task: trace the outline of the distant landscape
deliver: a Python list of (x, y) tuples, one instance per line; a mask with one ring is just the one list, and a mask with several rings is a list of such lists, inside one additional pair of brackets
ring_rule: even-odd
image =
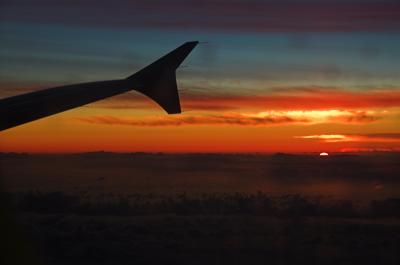
[(166, 195), (187, 193), (192, 196), (207, 193), (252, 193), (262, 192), (272, 196), (295, 194), (311, 196), (330, 196), (341, 199), (364, 200), (382, 199), (400, 196), (400, 153), (353, 154), (333, 154), (328, 157), (321, 157), (316, 154), (297, 155), (280, 153), (271, 155), (255, 154), (175, 154), (153, 153), (120, 153), (95, 152), (78, 154), (24, 154), (6, 153), (0, 154), (1, 178), (5, 192), (24, 192), (29, 191), (52, 192), (61, 192), (82, 197), (97, 196), (140, 194)]
[(400, 153), (387, 153), (350, 155), (336, 154), (321, 158), (316, 154), (297, 155), (287, 154), (174, 154), (152, 153), (116, 153), (97, 152), (77, 154), (26, 154), (4, 153), (0, 155), (1, 166), (2, 197), (19, 228), (24, 231), (22, 238), (32, 246), (32, 255), (45, 264), (124, 264), (128, 262), (143, 264), (156, 263), (177, 264), (217, 264), (229, 262), (233, 264), (255, 264), (262, 261), (272, 264), (302, 263), (347, 264), (398, 264), (400, 240)]

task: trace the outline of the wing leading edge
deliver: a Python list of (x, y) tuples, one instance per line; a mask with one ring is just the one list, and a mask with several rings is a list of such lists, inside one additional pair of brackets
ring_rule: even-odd
[(138, 91), (152, 99), (164, 109), (169, 114), (181, 113), (180, 103), (176, 80), (176, 70), (198, 43), (196, 40), (192, 42), (187, 42), (136, 73), (124, 79), (94, 82), (63, 86), (51, 88), (15, 96), (10, 98), (0, 99), (0, 131), (4, 130), (32, 121), (52, 115), (96, 101), (132, 90)]

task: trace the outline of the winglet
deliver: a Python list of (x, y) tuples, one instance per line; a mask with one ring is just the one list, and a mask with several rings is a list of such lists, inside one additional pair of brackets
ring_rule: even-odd
[(180, 101), (177, 87), (175, 71), (199, 42), (197, 41), (190, 42), (187, 42), (159, 59), (126, 79), (134, 81), (134, 83), (139, 85), (133, 88), (154, 100), (157, 103), (169, 114), (181, 113)]

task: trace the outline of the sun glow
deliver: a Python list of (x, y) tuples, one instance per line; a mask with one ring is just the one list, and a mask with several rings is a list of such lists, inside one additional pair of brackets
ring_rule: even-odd
[(299, 136), (295, 136), (295, 138), (310, 139), (317, 139), (321, 140), (325, 142), (345, 142), (354, 140), (354, 137), (349, 136), (345, 135), (333, 134), (323, 134), (321, 135), (315, 135)]
[(329, 156), (329, 154), (325, 152), (323, 152), (318, 155), (324, 157)]
[(277, 117), (286, 117), (286, 118), (299, 123), (309, 123), (313, 124), (334, 122), (339, 123), (349, 123), (372, 122), (378, 120), (381, 114), (374, 111), (356, 110), (339, 110), (334, 109), (330, 110), (300, 110), (280, 111), (276, 111), (276, 110), (260, 112), (252, 114), (243, 114), (244, 116), (251, 117), (263, 118), (270, 117), (268, 118)]

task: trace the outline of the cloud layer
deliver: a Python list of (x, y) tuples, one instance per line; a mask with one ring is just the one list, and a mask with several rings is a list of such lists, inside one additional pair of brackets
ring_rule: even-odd
[[(341, 88), (305, 87), (295, 87), (288, 89), (277, 89), (271, 92), (256, 95), (240, 94), (222, 94), (217, 91), (213, 92), (201, 93), (188, 92), (182, 93), (181, 99), (183, 110), (207, 110), (222, 111), (248, 108), (264, 110), (264, 109), (275, 110), (321, 110), (344, 109), (356, 109), (385, 108), (400, 107), (400, 89), (365, 91), (347, 91)], [(98, 103), (92, 106), (108, 108), (154, 108), (154, 104), (150, 103), (148, 99), (138, 94), (126, 94), (115, 100), (108, 100)], [(364, 119), (368, 120), (371, 117), (358, 115), (355, 119), (360, 120)], [(250, 91), (252, 90), (243, 88), (242, 91)]]
[(76, 119), (82, 122), (93, 124), (119, 125), (132, 126), (174, 126), (197, 125), (228, 125), (251, 126), (263, 126), (276, 125), (299, 124), (340, 123), (367, 123), (375, 121), (382, 118), (373, 112), (359, 111), (341, 111), (337, 110), (317, 111), (269, 111), (254, 113), (233, 113), (211, 114), (187, 114), (176, 116), (170, 116), (148, 117), (139, 118), (107, 116), (100, 116), (78, 117)]
[(138, 119), (140, 118), (123, 118), (112, 116), (96, 116), (77, 118), (76, 119), (85, 123), (98, 124), (114, 125), (137, 126), (155, 127), (158, 126), (175, 126), (198, 125), (233, 125), (248, 126), (271, 125), (295, 123), (307, 122), (306, 120), (296, 119), (283, 115), (277, 115), (260, 117), (254, 116), (248, 116), (236, 113), (230, 113), (232, 114), (212, 115), (188, 115), (169, 117), (170, 116), (162, 117), (149, 117)]
[(384, 0), (314, 1), (310, 0), (296, 1), (269, 0), (265, 1), (225, 0), (214, 1), (208, 0), (194, 0), (190, 1), (178, 0), (170, 0), (167, 5), (163, 0), (143, 1), (120, 1), (116, 4), (103, 1), (80, 1), (16, 0), (3, 2), (2, 20), (20, 20), (44, 22), (123, 27), (140, 27), (157, 28), (217, 30), (266, 32), (333, 31), (384, 31), (400, 29), (400, 4), (396, 1)]
[(379, 134), (331, 134), (313, 135), (301, 136), (297, 136), (294, 138), (309, 139), (316, 139), (325, 142), (329, 143), (340, 142), (400, 142), (400, 133), (381, 133)]
[[(300, 87), (278, 88), (272, 90), (257, 94), (222, 93), (217, 90), (213, 90), (209, 88), (204, 88), (204, 92), (197, 92), (188, 88), (182, 88), (181, 101), (183, 109), (187, 111), (204, 110), (223, 111), (247, 108), (277, 110), (321, 110), (344, 109), (356, 109), (387, 108), (400, 107), (400, 88), (381, 89), (377, 88), (373, 90), (357, 91), (346, 90), (345, 88), (337, 87), (329, 87), (311, 86), (309, 87)], [(90, 107), (94, 107), (116, 109), (133, 109), (144, 108), (142, 109), (154, 108), (154, 103), (144, 96), (138, 93), (125, 93), (125, 94), (91, 104)], [(30, 92), (35, 90), (29, 87), (25, 89), (21, 87), (13, 88), (13, 86), (8, 84), (0, 84), (0, 98), (22, 93)], [(253, 89), (242, 87), (240, 91), (254, 91)], [(360, 115), (357, 119), (361, 120)]]

